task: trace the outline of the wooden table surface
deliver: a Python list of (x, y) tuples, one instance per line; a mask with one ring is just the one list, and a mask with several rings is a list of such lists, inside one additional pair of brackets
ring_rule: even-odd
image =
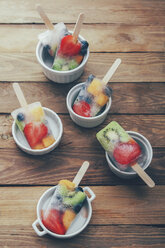
[[(84, 12), (86, 16), (81, 33), (90, 44), (90, 56), (82, 77), (76, 82), (62, 85), (51, 82), (45, 77), (35, 55), (35, 51), (38, 40), (37, 36), (46, 29), (35, 8), (35, 0), (0, 0), (0, 123), (0, 247), (81, 247), (106, 248), (112, 247), (165, 248), (165, 94), (165, 4), (163, 0), (69, 0), (39, 0), (53, 24), (62, 21), (67, 25), (68, 29), (72, 29), (79, 13)], [(93, 212), (92, 218), (87, 228), (80, 234), (74, 238), (67, 240), (59, 240), (48, 236), (38, 237), (31, 226), (36, 217), (36, 205), (43, 192), (51, 186), (56, 185), (60, 179), (65, 178), (72, 180), (78, 169), (84, 160), (90, 161), (90, 167), (81, 184), (90, 186), (96, 195), (96, 199), (92, 202)], [(29, 104), (38, 100), (45, 106), (57, 112), (63, 122), (64, 132), (61, 142), (57, 149), (44, 156), (35, 156), (27, 155), (18, 148), (13, 139), (11, 131), (12, 119), (10, 114), (13, 109), (20, 107), (12, 88), (12, 82), (19, 81)], [(153, 159), (147, 172), (154, 180), (156, 184), (155, 188), (151, 189), (146, 186), (141, 179), (123, 180), (114, 175), (108, 167), (103, 150), (96, 139), (95, 134), (112, 120), (119, 121), (125, 129), (139, 132), (149, 139), (153, 148)], [(91, 129), (82, 128), (73, 123), (69, 116), (65, 102), (68, 91), (76, 84), (85, 80), (91, 72), (101, 79), (117, 56), (122, 59), (122, 64), (112, 79), (110, 84), (113, 90), (112, 106), (105, 122), (98, 127)]]

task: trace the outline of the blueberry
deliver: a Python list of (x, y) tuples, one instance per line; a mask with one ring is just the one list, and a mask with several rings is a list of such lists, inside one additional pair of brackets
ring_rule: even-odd
[(79, 186), (75, 188), (75, 191), (78, 192), (79, 191), (84, 192), (82, 188), (82, 187)]
[(82, 47), (80, 48), (86, 48), (87, 49), (89, 45), (87, 41), (83, 40), (82, 42), (81, 40)]
[(85, 100), (89, 105), (92, 101), (91, 97), (86, 97)]
[(61, 195), (58, 195), (56, 197), (59, 201), (61, 198), (62, 200)]
[(85, 55), (87, 53), (87, 49), (89, 45), (87, 41), (81, 41), (82, 46), (81, 47), (81, 52), (80, 50), (81, 55)]
[(105, 96), (106, 94), (109, 98), (112, 94), (112, 89), (108, 86), (107, 85), (104, 89)]
[(67, 30), (64, 34), (64, 36), (70, 35), (69, 34), (69, 32)]
[(74, 211), (77, 213), (81, 210), (82, 204), (77, 204), (79, 205), (74, 206)]
[(49, 53), (49, 52), (51, 48), (49, 45), (45, 45), (43, 48), (43, 52), (45, 53)]
[(18, 113), (17, 118), (18, 121), (23, 121), (25, 118), (24, 114), (22, 113)]
[(49, 46), (48, 44), (44, 46), (44, 49), (49, 50), (51, 49), (50, 44)]
[(87, 80), (87, 84), (91, 82), (92, 82), (95, 77), (94, 75), (90, 74)]

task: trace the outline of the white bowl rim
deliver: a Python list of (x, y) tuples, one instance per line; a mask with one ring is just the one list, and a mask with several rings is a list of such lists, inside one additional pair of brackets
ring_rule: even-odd
[[(61, 75), (68, 74), (72, 74), (72, 73), (77, 71), (86, 64), (87, 61), (89, 57), (89, 45), (87, 51), (87, 52), (84, 57), (83, 60), (79, 66), (74, 69), (67, 71), (60, 71), (54, 70), (46, 65), (41, 59), (40, 61), (39, 52), (40, 45), (41, 47), (42, 45), (41, 41), (39, 41), (36, 48), (36, 56), (39, 63), (46, 69), (51, 72), (58, 74), (63, 74)], [(85, 40), (80, 34), (79, 37), (81, 40)], [(69, 33), (73, 33), (73, 31), (68, 31)]]
[(60, 125), (59, 124), (59, 129), (60, 129), (58, 137), (53, 144), (46, 148), (40, 149), (35, 150), (27, 147), (23, 145), (23, 144), (19, 142), (15, 134), (15, 128), (16, 124), (15, 119), (12, 125), (12, 134), (14, 139), (18, 145), (18, 146), (23, 147), (21, 148), (25, 150), (23, 151), (27, 151), (32, 153), (34, 150), (34, 153), (40, 155), (41, 152), (45, 152), (51, 150), (55, 144), (56, 143), (58, 143), (62, 136), (63, 131), (63, 127), (62, 122), (60, 118), (57, 114), (57, 113), (50, 109), (45, 107), (42, 108), (47, 111), (53, 113), (51, 114), (55, 115), (58, 120)]
[[(151, 145), (147, 138), (145, 137), (141, 134), (137, 132), (133, 131), (126, 131), (127, 133), (131, 135), (132, 134), (134, 134), (141, 137), (143, 139), (144, 139), (148, 146), (151, 152), (151, 156), (149, 161), (147, 165), (144, 166), (146, 167), (143, 167), (144, 170), (147, 169), (151, 162), (153, 155), (153, 150)], [(109, 164), (110, 162), (110, 167), (111, 165), (114, 169), (115, 170), (122, 174), (129, 175), (137, 175), (137, 173), (133, 171), (134, 172), (128, 172), (120, 170), (120, 169), (113, 165), (114, 164), (110, 161), (109, 156), (107, 152), (108, 151), (105, 151), (105, 155), (108, 162)]]
[(111, 106), (112, 100), (110, 96), (109, 99), (105, 107), (105, 110), (100, 114), (96, 116), (92, 117), (87, 117), (81, 116), (74, 112), (72, 108), (72, 105), (71, 107), (69, 103), (70, 95), (71, 93), (78, 88), (80, 88), (84, 83), (85, 85), (85, 82), (81, 82), (83, 83), (80, 83), (72, 87), (69, 91), (67, 95), (66, 102), (69, 112), (71, 112), (71, 114), (76, 116), (81, 119), (86, 120), (94, 120), (98, 119), (102, 117), (109, 112), (109, 110)]
[(87, 196), (87, 201), (89, 209), (89, 213), (87, 219), (85, 223), (80, 229), (75, 232), (71, 234), (67, 234), (63, 235), (57, 234), (50, 231), (44, 226), (41, 220), (40, 213), (40, 205), (42, 200), (45, 196), (46, 195), (51, 191), (53, 191), (57, 186), (58, 185), (54, 186), (45, 191), (40, 198), (37, 205), (37, 218), (40, 225), (46, 233), (50, 234), (52, 236), (64, 239), (66, 238), (70, 238), (74, 236), (75, 236), (85, 229), (85, 228), (88, 224), (91, 218), (92, 214), (92, 208), (91, 203), (88, 199), (88, 198)]

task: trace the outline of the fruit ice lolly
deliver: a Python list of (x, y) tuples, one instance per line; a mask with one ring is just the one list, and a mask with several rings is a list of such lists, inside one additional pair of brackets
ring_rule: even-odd
[(75, 101), (74, 100), (73, 108), (74, 112), (79, 115), (85, 117), (92, 117), (97, 115), (102, 109), (107, 102), (112, 93), (112, 91), (110, 87), (108, 86), (103, 86), (102, 88), (102, 84), (100, 80), (93, 75), (91, 74), (86, 81), (86, 82), (82, 87)]
[(130, 165), (138, 159), (141, 154), (141, 149), (138, 143), (115, 121), (113, 121), (110, 123), (104, 128), (95, 135), (103, 147), (110, 155), (113, 160), (115, 160), (117, 166), (121, 168), (126, 168), (127, 165)]
[(11, 114), (15, 121), (19, 129), (24, 135), (25, 136), (28, 143), (32, 149), (42, 149), (47, 147), (54, 143), (55, 140), (52, 133), (50, 129), (47, 121), (45, 117), (44, 111), (40, 102), (36, 102), (28, 105), (18, 84), (14, 82), (13, 87), (17, 96), (18, 97), (22, 107), (13, 111)]
[(58, 46), (59, 45), (62, 38), (63, 37), (68, 33), (67, 29), (64, 23), (62, 22), (59, 23), (55, 25), (52, 24), (49, 19), (40, 5), (37, 5), (36, 7), (40, 15), (48, 29), (48, 30), (40, 34), (39, 35), (38, 37), (41, 42), (46, 50), (47, 50), (52, 57), (54, 57)]
[(111, 95), (112, 91), (107, 84), (109, 80), (114, 73), (121, 62), (121, 60), (120, 59), (116, 59), (112, 66), (108, 71), (103, 80), (101, 80), (91, 75), (88, 78), (85, 85), (83, 85), (83, 86), (74, 102), (73, 107), (74, 112), (79, 115), (85, 117), (93, 117), (99, 114), (108, 101)]
[(45, 227), (51, 231), (55, 233), (63, 235), (66, 233), (72, 222), (81, 209), (86, 198), (86, 194), (85, 193), (81, 187), (75, 187), (74, 183), (68, 180), (61, 180), (58, 185), (51, 199), (51, 203), (49, 203), (49, 207), (46, 208), (46, 210), (42, 209), (41, 213), (42, 221)]
[(68, 33), (67, 29), (64, 23), (61, 22), (53, 26), (53, 29), (49, 30), (46, 31), (40, 34), (39, 33), (38, 39), (40, 40), (44, 47), (44, 49), (48, 49), (47, 50), (52, 57), (54, 57), (56, 52), (56, 50), (58, 46), (59, 45), (61, 40), (64, 35)]
[(88, 43), (87, 41), (83, 40), (81, 42), (78, 40), (78, 36), (84, 17), (83, 13), (81, 13), (76, 24), (73, 34), (68, 34), (66, 35), (62, 38), (58, 48), (52, 68), (52, 69), (60, 71), (66, 71), (74, 69), (81, 63), (85, 54), (87, 53)]
[(65, 234), (78, 213), (79, 213), (86, 199), (86, 195), (82, 188), (78, 186), (81, 180), (89, 166), (89, 165), (88, 161), (85, 161), (82, 165), (80, 169), (72, 182), (68, 180), (60, 180), (52, 196), (49, 201), (47, 206), (43, 206), (43, 208), (41, 211), (42, 222), (46, 228), (55, 233), (63, 235)]
[(133, 170), (135, 170), (140, 177), (144, 180), (149, 187), (153, 187), (156, 185), (155, 184), (151, 178), (147, 175), (138, 163), (138, 159), (142, 156), (142, 150), (139, 144), (115, 121), (112, 121), (104, 128), (97, 133), (96, 136), (98, 140), (102, 146), (108, 153), (111, 159), (115, 163), (117, 167), (122, 170), (128, 168), (126, 167), (131, 166)]

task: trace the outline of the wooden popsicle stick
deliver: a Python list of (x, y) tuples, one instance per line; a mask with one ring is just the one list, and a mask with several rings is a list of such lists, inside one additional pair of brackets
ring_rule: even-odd
[(82, 24), (84, 20), (85, 15), (83, 14), (85, 13), (80, 13), (78, 17), (77, 21), (75, 25), (73, 33), (73, 38), (74, 36), (75, 42), (78, 38), (78, 37)]
[(53, 30), (54, 28), (53, 24), (51, 22), (42, 8), (38, 3), (36, 6), (36, 8), (44, 22), (46, 26), (49, 30)]
[(155, 185), (155, 183), (148, 175), (141, 167), (137, 162), (135, 165), (131, 166), (141, 178), (150, 188), (153, 188)]
[(16, 83), (13, 83), (13, 88), (17, 97), (18, 100), (21, 106), (22, 107), (26, 107), (27, 105), (27, 103), (23, 93), (18, 83), (14, 82)]
[(73, 180), (73, 183), (75, 183), (75, 187), (77, 187), (82, 179), (87, 170), (89, 166), (89, 162), (88, 161), (84, 161), (78, 172)]
[(121, 59), (119, 58), (115, 60), (115, 61), (106, 74), (102, 80), (103, 85), (106, 85), (109, 81), (117, 69), (121, 62)]

